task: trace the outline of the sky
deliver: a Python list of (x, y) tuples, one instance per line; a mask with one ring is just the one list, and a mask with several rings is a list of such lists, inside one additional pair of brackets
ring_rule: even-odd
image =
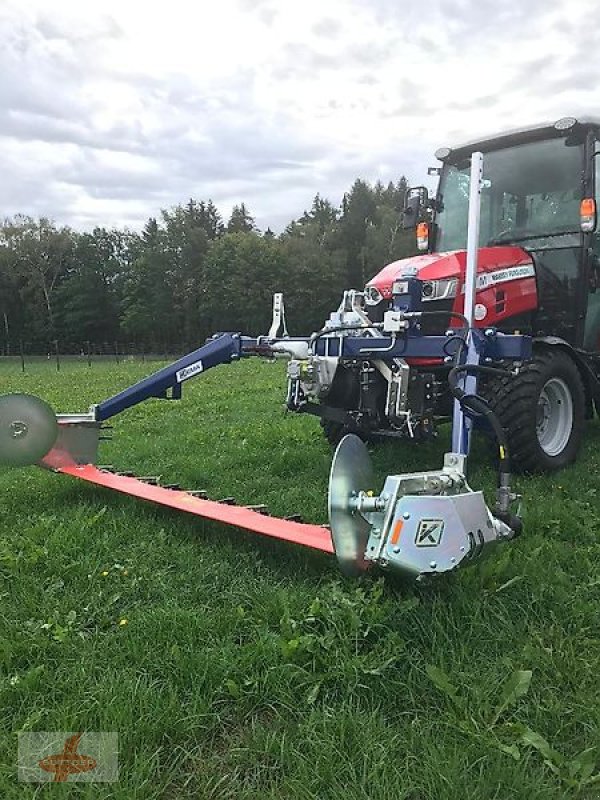
[(0, 218), (20, 213), (47, 217), (84, 231), (98, 225), (140, 229), (149, 217), (190, 197), (213, 200), (227, 220), (233, 204), (245, 202), (260, 228), (278, 231), (309, 207), (317, 191), (337, 205), (356, 177), (387, 182), (406, 175), (413, 186), (424, 182), (436, 149), (485, 134), (573, 115), (600, 115), (600, 31), (596, 0), (474, 0), (429, 0), (428, 4), (398, 0), (243, 0), (144, 2), (137, 0), (0, 0)]

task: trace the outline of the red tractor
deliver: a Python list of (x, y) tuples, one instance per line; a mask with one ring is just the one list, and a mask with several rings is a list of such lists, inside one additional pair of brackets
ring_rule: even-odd
[[(484, 154), (474, 325), (479, 328), (533, 336), (533, 357), (519, 366), (516, 375), (481, 379), (480, 390), (504, 427), (511, 449), (514, 469), (526, 472), (556, 470), (572, 462), (578, 454), (585, 425), (600, 401), (600, 345), (599, 236), (597, 230), (596, 193), (600, 191), (597, 156), (600, 152), (600, 120), (564, 118), (557, 122), (518, 130), (435, 152), (441, 163), (437, 193), (430, 199), (424, 186), (409, 191), (402, 225), (416, 230), (419, 255), (387, 265), (367, 283), (362, 301), (363, 311), (372, 323), (382, 323), (395, 295), (406, 297), (406, 281), (415, 277), (420, 284), (419, 307), (440, 313), (423, 318), (424, 333), (442, 333), (457, 323), (450, 313), (463, 310), (467, 235), (469, 212), (470, 155), (476, 150)], [(396, 436), (420, 438), (435, 434), (437, 424), (452, 416), (452, 396), (447, 383), (453, 352), (445, 358), (407, 358), (390, 370), (389, 362), (361, 359), (339, 363), (330, 382), (312, 395), (318, 397), (322, 427), (332, 443), (350, 431), (363, 437)]]

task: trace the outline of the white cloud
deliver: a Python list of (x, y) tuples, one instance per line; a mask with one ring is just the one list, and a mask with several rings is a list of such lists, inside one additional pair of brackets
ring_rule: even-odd
[(597, 81), (600, 52), (593, 0), (536, 0), (510, 5), (484, 0), (438, 0), (424, 6), (388, 0), (306, 0), (301, 4), (254, 0), (223, 0), (217, 5), (172, 0), (159, 8), (136, 0), (89, 0), (85, 3), (58, 0), (51, 6), (41, 0), (5, 0), (0, 7), (0, 172), (0, 214), (44, 214), (82, 228), (98, 224), (140, 226), (150, 214), (189, 197), (213, 198), (226, 216), (233, 202), (246, 201), (261, 227), (280, 227), (307, 207), (317, 191), (337, 202), (355, 177), (396, 179), (403, 173), (420, 183), (437, 146), (508, 128), (574, 113), (593, 113), (600, 97)]

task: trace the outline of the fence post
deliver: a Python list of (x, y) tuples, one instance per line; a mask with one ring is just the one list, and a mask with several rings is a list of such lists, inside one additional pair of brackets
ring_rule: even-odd
[(25, 371), (25, 367), (24, 352), (23, 343), (22, 339), (19, 340), (20, 350), (20, 355), (22, 372), (24, 373)]
[(59, 344), (58, 339), (54, 341), (55, 348), (56, 366), (57, 372), (60, 371), (60, 365), (59, 348)]

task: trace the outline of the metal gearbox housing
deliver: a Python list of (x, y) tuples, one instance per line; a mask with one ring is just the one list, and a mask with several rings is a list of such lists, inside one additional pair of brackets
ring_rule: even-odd
[(334, 357), (310, 355), (308, 358), (300, 360), (289, 360), (287, 373), (290, 384), (298, 387), (304, 397), (324, 398), (329, 392), (340, 360)]
[[(511, 537), (510, 529), (492, 516), (486, 506), (482, 491), (472, 491), (465, 485), (465, 490), (454, 494), (401, 494), (403, 479), (398, 476), (389, 476), (383, 489), (393, 492), (396, 498), (385, 510), (371, 515), (372, 526), (364, 558), (381, 567), (417, 580), (425, 576), (451, 571), (476, 559), (494, 543)], [(423, 476), (423, 484), (443, 478), (445, 473), (431, 472)]]
[(85, 414), (57, 414), (58, 435), (53, 446), (40, 461), (40, 465), (50, 469), (60, 469), (74, 465), (89, 464), (95, 464), (97, 460), (98, 448), (102, 425), (94, 420), (93, 412)]
[(348, 434), (340, 443), (332, 466), (330, 481), (330, 519), (335, 551), (341, 567), (346, 574), (356, 574), (373, 565), (419, 581), (426, 576), (448, 572), (472, 562), (490, 549), (490, 545), (513, 537), (513, 532), (505, 523), (493, 516), (487, 507), (482, 492), (471, 490), (465, 478), (466, 458), (461, 454), (447, 453), (441, 470), (388, 476), (379, 496), (364, 490), (365, 476), (369, 474), (367, 447), (356, 437)]

